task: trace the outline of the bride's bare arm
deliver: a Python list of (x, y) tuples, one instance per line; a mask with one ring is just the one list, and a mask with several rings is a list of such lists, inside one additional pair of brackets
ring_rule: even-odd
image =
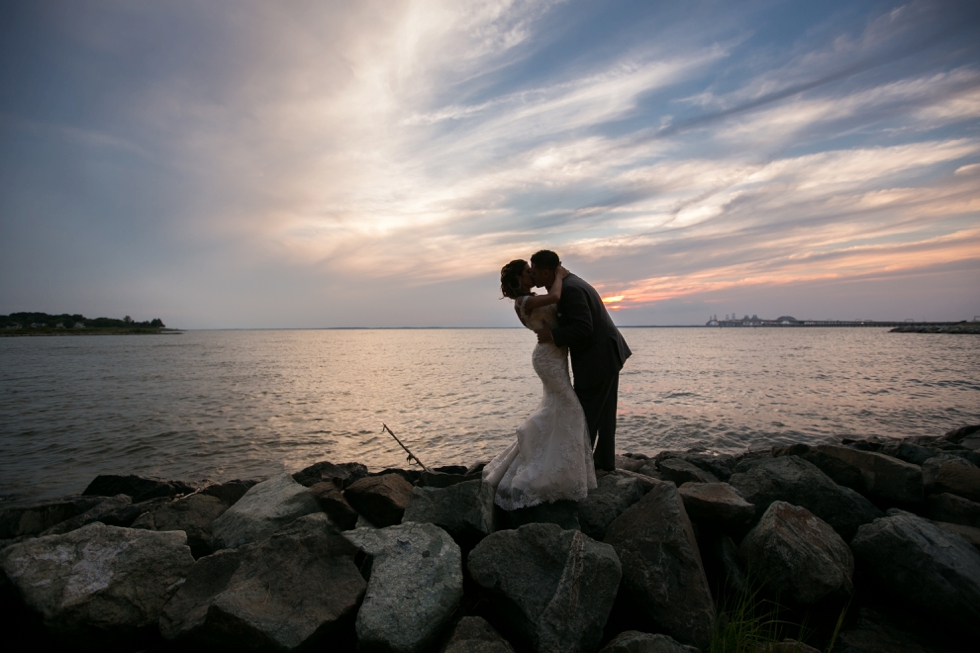
[(570, 274), (563, 266), (559, 266), (555, 272), (555, 279), (547, 294), (530, 296), (525, 302), (524, 306), (524, 310), (526, 314), (537, 308), (557, 303), (561, 297), (562, 285), (562, 280)]

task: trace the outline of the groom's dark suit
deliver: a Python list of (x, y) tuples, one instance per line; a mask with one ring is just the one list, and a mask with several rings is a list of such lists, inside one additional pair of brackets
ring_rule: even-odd
[(585, 412), (590, 438), (595, 447), (594, 462), (598, 469), (614, 470), (616, 416), (619, 372), (632, 352), (610, 317), (595, 289), (572, 273), (562, 281), (562, 293), (558, 305), (559, 326), (552, 329), (552, 338), (557, 346), (569, 346), (575, 391)]

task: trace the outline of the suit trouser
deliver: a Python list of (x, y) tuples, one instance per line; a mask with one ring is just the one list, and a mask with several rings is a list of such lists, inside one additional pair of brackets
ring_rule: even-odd
[(585, 413), (590, 440), (594, 448), (594, 464), (597, 469), (615, 470), (615, 438), (619, 375), (618, 372), (602, 383), (586, 388), (575, 387), (575, 391)]

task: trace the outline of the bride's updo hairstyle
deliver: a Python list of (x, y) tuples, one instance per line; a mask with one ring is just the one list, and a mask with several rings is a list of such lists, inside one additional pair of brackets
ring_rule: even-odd
[(501, 269), (501, 291), (504, 297), (512, 299), (528, 294), (522, 287), (520, 279), (528, 263), (522, 259), (518, 259), (510, 262)]

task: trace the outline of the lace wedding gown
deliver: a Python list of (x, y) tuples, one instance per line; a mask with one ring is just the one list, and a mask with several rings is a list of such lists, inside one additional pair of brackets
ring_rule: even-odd
[[(517, 440), (492, 460), (483, 470), (483, 480), (496, 488), (495, 503), (507, 511), (562, 499), (579, 500), (586, 498), (589, 489), (594, 489), (597, 485), (591, 449), (584, 412), (570, 382), (567, 348), (560, 348), (551, 343), (537, 345), (532, 354), (532, 364), (543, 385), (543, 398), (537, 410), (516, 430)], [(553, 327), (558, 325), (556, 305), (541, 307), (526, 315), (523, 309), (527, 296), (516, 299), (519, 317), (528, 329), (540, 329), (545, 323)]]

